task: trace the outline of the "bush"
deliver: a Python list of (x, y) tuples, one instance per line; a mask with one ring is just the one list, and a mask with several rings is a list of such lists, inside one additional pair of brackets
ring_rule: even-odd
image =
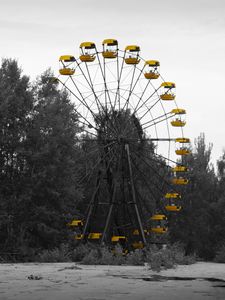
[(82, 259), (81, 263), (91, 265), (91, 264), (110, 265), (119, 265), (123, 264), (127, 261), (126, 260), (123, 254), (122, 248), (119, 245), (113, 250), (107, 247), (103, 247), (99, 246), (92, 249), (87, 252)]
[(89, 254), (93, 247), (90, 247), (90, 246), (86, 244), (84, 245), (85, 244), (80, 244), (80, 245), (75, 248), (75, 249), (71, 251), (71, 260), (74, 262), (81, 262), (84, 258), (86, 256)]
[(126, 263), (129, 265), (144, 265), (144, 251), (139, 249), (137, 249), (134, 251), (129, 253), (126, 257)]
[(36, 258), (37, 261), (40, 262), (70, 262), (71, 260), (71, 253), (70, 253), (68, 245), (63, 244), (58, 248), (57, 248), (50, 250), (43, 250)]
[(225, 244), (223, 245), (222, 245), (216, 253), (214, 260), (216, 262), (221, 263), (225, 263)]
[(191, 264), (195, 262), (197, 257), (193, 256), (185, 256), (185, 253), (183, 247), (179, 244), (174, 244), (172, 245), (167, 246), (164, 248), (160, 248), (156, 246), (152, 246), (147, 249), (145, 258), (151, 269), (155, 271), (160, 271), (163, 267), (164, 269), (173, 268), (175, 265), (180, 264)]
[[(152, 245), (143, 249), (137, 249), (128, 253), (127, 255), (124, 255), (122, 246), (118, 245), (113, 249), (107, 247), (103, 247), (99, 245), (87, 244), (81, 244), (71, 251), (68, 245), (63, 244), (59, 247), (52, 250), (43, 250), (35, 259), (40, 262), (80, 262), (81, 264), (94, 265), (98, 264), (103, 265), (120, 265), (124, 264), (131, 265), (143, 265), (147, 262), (152, 270), (159, 271), (163, 268), (171, 268), (178, 264), (193, 264), (196, 260), (195, 256), (186, 256), (183, 247), (179, 244), (175, 244), (167, 246), (164, 248)], [(219, 262), (224, 262), (224, 247), (220, 249), (222, 254), (218, 255)]]
[(99, 264), (100, 254), (99, 256), (99, 251), (97, 249), (93, 249), (87, 253), (83, 258), (81, 262), (83, 264), (90, 265), (94, 265)]

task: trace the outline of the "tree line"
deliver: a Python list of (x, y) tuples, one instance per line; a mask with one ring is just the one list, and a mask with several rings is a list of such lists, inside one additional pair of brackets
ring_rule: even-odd
[[(78, 138), (82, 131), (74, 105), (70, 100), (68, 93), (64, 90), (59, 90), (52, 80), (53, 74), (49, 69), (33, 82), (23, 74), (16, 61), (12, 59), (3, 59), (0, 68), (0, 255), (6, 253), (19, 253), (30, 258), (42, 249), (51, 249), (67, 242), (69, 233), (65, 223), (72, 217), (84, 213), (85, 193), (91, 194), (91, 188), (87, 191), (78, 179), (81, 173), (90, 167), (85, 160), (85, 154), (91, 146), (88, 142), (84, 145), (80, 145)], [(217, 171), (210, 162), (212, 145), (206, 145), (204, 133), (195, 140), (192, 152), (186, 159), (186, 164), (189, 169), (190, 182), (183, 193), (183, 209), (171, 218), (169, 241), (182, 243), (187, 253), (195, 253), (203, 259), (213, 259), (218, 250), (225, 244), (225, 151), (217, 162)]]

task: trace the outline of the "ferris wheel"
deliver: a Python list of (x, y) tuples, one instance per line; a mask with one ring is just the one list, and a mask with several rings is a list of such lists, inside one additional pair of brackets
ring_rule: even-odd
[(188, 170), (184, 163), (184, 157), (190, 153), (189, 146), (190, 139), (183, 136), (183, 128), (186, 124), (185, 117), (186, 113), (185, 109), (178, 107), (175, 100), (176, 96), (175, 92), (176, 86), (174, 82), (165, 81), (160, 72), (160, 62), (154, 59), (144, 60), (140, 55), (140, 47), (136, 45), (127, 45), (124, 50), (119, 50), (117, 39), (105, 39), (100, 51), (93, 42), (81, 42), (80, 47), (80, 54), (77, 58), (72, 55), (62, 55), (59, 59), (60, 67), (58, 81), (68, 92), (74, 102), (81, 129), (77, 142), (83, 153), (79, 159), (85, 161), (86, 168), (80, 171), (80, 181), (85, 185), (86, 197), (84, 201), (86, 213), (82, 218), (73, 220), (69, 225), (76, 228), (75, 239), (110, 244), (114, 245), (118, 243), (129, 249), (143, 248), (154, 235), (162, 235), (168, 233), (167, 218), (169, 214), (173, 214), (180, 211), (182, 207), (182, 187), (188, 183), (187, 174)]

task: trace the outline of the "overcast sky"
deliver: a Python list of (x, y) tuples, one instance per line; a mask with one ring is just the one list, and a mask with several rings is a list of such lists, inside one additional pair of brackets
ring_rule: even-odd
[(127, 44), (138, 44), (141, 48), (141, 56), (145, 59), (158, 59), (161, 64), (161, 73), (165, 80), (175, 82), (177, 86), (177, 98), (178, 106), (187, 110), (187, 124), (185, 128), (185, 136), (194, 139), (203, 131), (206, 135), (206, 142), (213, 142), (213, 163), (220, 157), (225, 146), (225, 92), (223, 88), (225, 84), (225, 0), (135, 0), (115, 0), (111, 1), (101, 0), (66, 0), (62, 1), (50, 0), (0, 0), (0, 57), (16, 58), (24, 71), (28, 75), (33, 79), (50, 66), (57, 74), (58, 66), (58, 57), (63, 54), (79, 55), (79, 44), (83, 41), (94, 41), (100, 49), (102, 40), (106, 38), (116, 38), (119, 43), (119, 48), (123, 49)]

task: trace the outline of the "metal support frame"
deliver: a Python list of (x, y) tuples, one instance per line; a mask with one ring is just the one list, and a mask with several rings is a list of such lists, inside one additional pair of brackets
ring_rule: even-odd
[(142, 239), (143, 243), (145, 244), (147, 243), (146, 240), (142, 224), (139, 212), (137, 205), (136, 199), (135, 188), (134, 189), (133, 175), (132, 170), (130, 157), (129, 144), (125, 144), (125, 149), (127, 153), (127, 157), (128, 163), (129, 171), (131, 186), (132, 195), (134, 208), (135, 208), (135, 212), (137, 217), (138, 224)]
[(100, 186), (100, 181), (101, 173), (99, 170), (98, 176), (96, 182), (96, 187), (94, 193), (93, 193), (89, 208), (86, 221), (84, 227), (83, 232), (82, 232), (84, 239), (85, 237), (92, 213), (95, 205), (95, 199)]

